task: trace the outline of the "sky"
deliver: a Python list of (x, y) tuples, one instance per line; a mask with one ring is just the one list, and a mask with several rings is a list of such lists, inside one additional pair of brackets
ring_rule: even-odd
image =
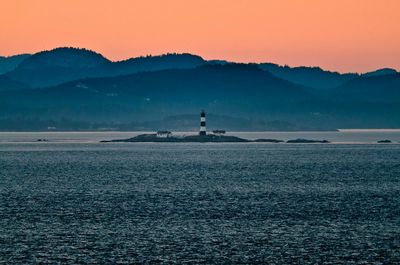
[(343, 72), (363, 72), (384, 67), (389, 67), (400, 70), (400, 0), (197, 0), (33, 0), (0, 0), (0, 55), (5, 56), (22, 53), (32, 53), (57, 47), (71, 46), (91, 49), (101, 53), (110, 60), (119, 60), (149, 54), (156, 55), (171, 52), (186, 52), (200, 55), (206, 59), (221, 59), (240, 62), (271, 62), (293, 66), (320, 66), (326, 69)]

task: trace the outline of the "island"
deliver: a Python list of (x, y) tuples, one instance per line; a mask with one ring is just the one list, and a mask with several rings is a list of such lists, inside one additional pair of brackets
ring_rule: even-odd
[(283, 140), (271, 139), (266, 139), (260, 138), (262, 139), (258, 139), (251, 141), (253, 142), (257, 142), (272, 143), (281, 143), (285, 142)]
[(330, 143), (330, 141), (326, 140), (317, 140), (301, 139), (296, 139), (292, 140), (288, 140), (287, 143)]
[[(191, 143), (197, 143), (195, 142), (204, 143), (208, 143), (212, 142), (221, 143), (252, 143), (250, 142), (259, 143), (284, 143), (284, 140), (270, 139), (261, 139), (251, 140), (238, 137), (234, 136), (218, 135), (214, 134), (200, 135), (178, 136), (173, 136), (170, 134), (165, 134), (165, 136), (161, 136), (155, 133), (153, 134), (142, 134), (131, 138), (125, 139), (105, 140), (101, 141), (102, 143), (113, 142), (134, 142), (138, 143), (142, 142), (158, 142), (165, 143), (169, 142), (176, 143), (182, 142)], [(330, 143), (326, 140), (314, 140), (298, 139), (296, 140), (290, 140), (286, 143)]]
[(233, 136), (216, 135), (212, 134), (204, 135), (200, 135), (178, 136), (173, 136), (161, 137), (156, 134), (143, 134), (127, 139), (120, 139), (105, 141), (100, 142), (251, 142), (253, 141)]

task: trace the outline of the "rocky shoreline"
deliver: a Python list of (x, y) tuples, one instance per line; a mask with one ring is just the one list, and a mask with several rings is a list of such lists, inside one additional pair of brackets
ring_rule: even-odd
[[(128, 139), (105, 140), (100, 142), (106, 143), (109, 142), (188, 142), (193, 143), (198, 142), (202, 143), (211, 142), (244, 143), (255, 142), (272, 143), (286, 143), (282, 140), (274, 139), (263, 139), (249, 140), (234, 136), (218, 135), (211, 134), (205, 135), (176, 136), (162, 137), (157, 136), (157, 134), (142, 134)], [(316, 140), (298, 139), (285, 141), (287, 143), (331, 143), (326, 140)]]

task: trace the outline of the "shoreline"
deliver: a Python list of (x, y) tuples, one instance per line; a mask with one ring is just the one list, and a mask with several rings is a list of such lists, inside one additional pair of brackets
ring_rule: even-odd
[[(330, 144), (377, 144), (377, 141), (386, 140), (391, 140), (391, 145), (400, 143), (400, 130), (380, 130), (378, 131), (364, 130), (362, 131), (334, 132), (227, 132), (226, 136), (235, 136), (249, 140), (254, 141), (261, 138), (266, 139), (278, 139), (284, 141), (301, 138), (304, 139), (316, 139), (320, 140), (325, 139), (331, 142)], [(97, 143), (103, 140), (110, 141), (114, 139), (128, 139), (144, 133), (155, 133), (153, 132), (81, 132), (77, 131), (69, 132), (0, 132), (0, 143), (37, 143), (41, 144), (52, 143)], [(197, 135), (197, 132), (174, 132), (171, 136), (190, 136)]]
[(57, 140), (53, 141), (48, 141), (44, 142), (36, 141), (0, 141), (0, 145), (16, 145), (20, 144), (35, 145), (54, 145), (75, 144), (92, 145), (97, 144), (102, 145), (106, 143), (107, 145), (122, 144), (126, 145), (145, 144), (152, 144), (159, 145), (157, 144), (177, 145), (194, 144), (198, 144), (205, 145), (203, 144), (222, 145), (228, 144), (249, 145), (268, 145), (291, 146), (314, 145), (361, 145), (366, 145), (377, 146), (375, 145), (384, 146), (395, 146), (400, 145), (400, 142), (385, 143), (371, 142), (361, 142), (349, 141), (322, 143), (292, 143), (282, 142), (278, 143), (266, 142), (256, 142), (252, 141), (248, 142), (120, 142), (113, 142), (111, 141), (107, 142), (95, 141), (97, 140), (87, 141), (72, 140), (64, 141)]

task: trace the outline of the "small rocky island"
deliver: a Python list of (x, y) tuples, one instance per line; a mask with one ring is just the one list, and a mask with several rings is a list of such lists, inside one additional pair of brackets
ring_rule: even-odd
[[(100, 141), (104, 143), (107, 142), (158, 142), (164, 143), (168, 142), (177, 143), (181, 142), (194, 143), (198, 142), (201, 143), (208, 143), (212, 142), (219, 143), (248, 143), (252, 142), (263, 143), (283, 143), (286, 141), (274, 139), (258, 139), (254, 140), (244, 139), (239, 137), (233, 136), (217, 135), (213, 134), (201, 135), (177, 136), (173, 136), (161, 137), (155, 133), (153, 134), (142, 134), (131, 138), (125, 139), (108, 140)], [(330, 143), (326, 140), (315, 140), (298, 139), (285, 142), (287, 143)]]
[(202, 143), (209, 142), (237, 142), (235, 143), (242, 142), (269, 142), (274, 143), (285, 142), (281, 140), (271, 139), (265, 139), (249, 140), (234, 136), (217, 135), (213, 134), (203, 135), (176, 136), (161, 137), (156, 134), (142, 134), (135, 137), (126, 139), (121, 139), (106, 141), (100, 141), (103, 142), (192, 142), (190, 143), (197, 142), (204, 142)]
[[(252, 140), (240, 138), (241, 137), (223, 135), (227, 132), (224, 130), (214, 130), (212, 134), (207, 134), (206, 129), (206, 119), (205, 112), (201, 110), (200, 119), (200, 130), (198, 135), (180, 136), (172, 135), (172, 132), (165, 130), (159, 131), (156, 133), (147, 134), (143, 134), (127, 139), (105, 140), (100, 142), (142, 142), (178, 142), (197, 143), (195, 142), (204, 143), (214, 142), (219, 143), (247, 143), (251, 142), (264, 143), (281, 143), (286, 142), (282, 140), (272, 139), (260, 139)], [(286, 141), (287, 143), (330, 143), (326, 140), (315, 140), (298, 139)]]
[(292, 140), (288, 140), (287, 143), (330, 143), (329, 141), (325, 140), (317, 140), (301, 139), (296, 139)]

